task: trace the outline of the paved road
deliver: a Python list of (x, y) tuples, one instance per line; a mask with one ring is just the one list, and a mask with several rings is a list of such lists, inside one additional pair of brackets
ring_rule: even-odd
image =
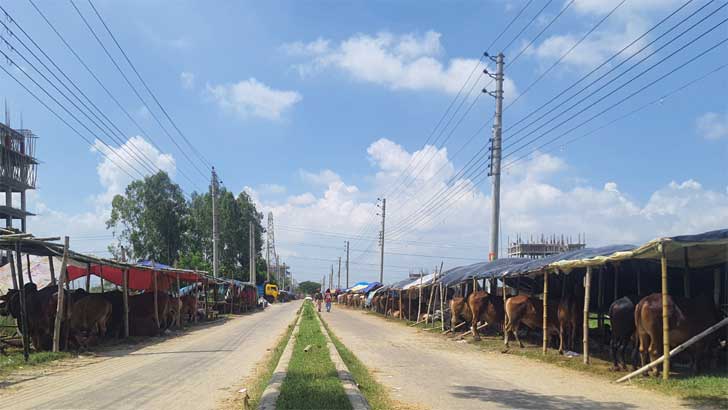
[(300, 301), (270, 307), (262, 312), (234, 318), (220, 324), (210, 324), (178, 337), (170, 338), (137, 350), (116, 350), (102, 353), (97, 357), (69, 360), (51, 368), (49, 374), (28, 373), (14, 380), (0, 382), (0, 408), (25, 409), (35, 408), (52, 409), (213, 409), (230, 393), (230, 389), (245, 378), (294, 318), (295, 312), (300, 305)]
[(617, 386), (592, 376), (519, 357), (479, 351), (472, 345), (448, 341), (429, 333), (386, 321), (379, 317), (344, 308), (335, 308), (331, 314), (322, 314), (340, 340), (371, 369), (379, 382), (390, 388), (394, 399), (420, 407), (436, 409), (586, 409), (594, 410), (613, 409), (670, 409), (681, 408), (681, 403), (674, 399), (629, 386)]

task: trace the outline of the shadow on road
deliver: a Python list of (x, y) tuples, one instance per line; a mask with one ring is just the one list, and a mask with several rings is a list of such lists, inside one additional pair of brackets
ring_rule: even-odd
[(624, 410), (636, 408), (629, 403), (615, 402), (599, 402), (578, 396), (570, 396), (544, 395), (517, 389), (508, 390), (504, 389), (495, 389), (476, 386), (455, 386), (455, 390), (451, 394), (456, 397), (466, 399), (479, 400), (485, 402), (497, 403), (509, 408), (528, 409), (572, 409), (603, 410), (619, 408)]

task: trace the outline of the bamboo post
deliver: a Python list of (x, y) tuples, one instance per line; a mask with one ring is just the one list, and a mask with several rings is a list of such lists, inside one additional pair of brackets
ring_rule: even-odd
[[(58, 287), (58, 291), (56, 311), (56, 315), (54, 323), (53, 342), (53, 346), (52, 348), (53, 352), (60, 352), (60, 337), (61, 323), (64, 318), (64, 313), (65, 293), (64, 286), (67, 280), (67, 276), (66, 272), (68, 255), (69, 239), (67, 235), (64, 239), (64, 249), (60, 274), (60, 282)], [(50, 263), (51, 268), (53, 266), (53, 257), (49, 255)], [(54, 274), (51, 279), (55, 280)], [(51, 271), (53, 274), (53, 267)]]
[(543, 286), (543, 321), (542, 325), (543, 333), (543, 338), (542, 349), (544, 356), (547, 352), (548, 344), (548, 308), (548, 271), (544, 271)]
[(663, 243), (661, 243), (657, 246), (661, 256), (661, 276), (662, 298), (662, 310), (663, 332), (663, 354), (665, 358), (663, 362), (663, 379), (669, 379), (670, 366), (669, 347), (669, 328), (668, 305), (668, 283), (667, 258)]
[(85, 291), (88, 292), (90, 291), (90, 282), (91, 268), (91, 264), (89, 263), (87, 263), (87, 273), (85, 283)]
[(100, 283), (101, 293), (104, 293), (104, 288), (103, 269), (103, 265), (99, 265), (99, 271)]
[(681, 352), (700, 340), (724, 326), (728, 325), (728, 318), (724, 318), (724, 319), (691, 338), (679, 346), (668, 352), (668, 354), (664, 355), (639, 369), (617, 380), (616, 383), (620, 383), (640, 374), (662, 363), (664, 366), (665, 360), (669, 362), (669, 358)]
[(443, 332), (445, 329), (444, 308), (444, 303), (445, 303), (444, 299), (446, 298), (446, 294), (442, 292), (444, 287), (442, 283), (440, 283), (439, 290), (440, 303), (441, 311), (441, 327)]
[(691, 294), (690, 267), (689, 266), (688, 248), (686, 247), (682, 250), (684, 250), (684, 264), (683, 281), (684, 295), (686, 298), (690, 298)]
[(420, 284), (419, 288), (418, 305), (417, 313), (416, 322), (419, 322), (421, 317), (422, 298), (423, 294), (423, 276), (421, 271), (420, 276)]
[(122, 294), (123, 302), (124, 324), (124, 337), (128, 338), (130, 333), (129, 320), (129, 303), (128, 299), (129, 295), (129, 272), (128, 268), (124, 268), (122, 272)]
[(31, 272), (30, 254), (28, 253), (26, 253), (26, 257), (27, 273), (29, 281), (29, 283), (34, 283)]
[(502, 297), (504, 305), (504, 307), (507, 300), (507, 290), (505, 276), (503, 276), (501, 277), (502, 289)]
[(180, 283), (179, 272), (176, 273), (177, 297), (177, 305), (176, 314), (177, 328), (181, 330), (181, 307), (182, 303), (181, 298), (181, 292)]
[(15, 248), (17, 267), (17, 276), (19, 289), (20, 303), (20, 309), (22, 330), (21, 334), (22, 338), (24, 360), (27, 362), (29, 358), (29, 350), (30, 348), (29, 343), (28, 324), (26, 300), (27, 295), (22, 276), (22, 256), (21, 254), (20, 241), (15, 242)]
[(402, 291), (400, 290), (398, 291), (399, 297), (399, 307), (398, 305), (399, 311), (399, 319), (401, 320), (403, 319), (402, 304)]
[(153, 287), (154, 311), (154, 315), (155, 323), (158, 330), (160, 327), (160, 321), (158, 309), (158, 286), (157, 273), (154, 269), (154, 262), (152, 262), (152, 266), (153, 270), (152, 271)]
[(57, 283), (54, 266), (54, 263), (53, 256), (48, 256), (49, 262), (49, 267), (51, 279), (51, 285), (56, 285)]
[(434, 325), (434, 321), (431, 320), (431, 312), (432, 304), (435, 292), (435, 284), (437, 279), (437, 275), (434, 276), (432, 284), (429, 287), (429, 295), (427, 309), (426, 315), (427, 313), (428, 321), (425, 323), (432, 322)]
[(583, 364), (590, 364), (589, 351), (589, 313), (590, 297), (592, 274), (592, 267), (587, 265), (586, 274), (584, 278), (584, 286), (585, 290), (584, 297), (583, 320)]

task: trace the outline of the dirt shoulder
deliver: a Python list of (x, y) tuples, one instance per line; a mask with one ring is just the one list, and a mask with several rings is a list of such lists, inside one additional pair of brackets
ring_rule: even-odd
[(363, 312), (340, 308), (322, 316), (342, 342), (368, 366), (379, 382), (388, 386), (394, 399), (427, 408), (438, 409), (494, 409), (509, 408), (532, 409), (657, 409), (690, 408), (677, 399), (629, 386), (616, 385), (587, 374), (509, 355), (481, 351), (476, 347), (466, 343), (453, 342), (417, 329), (406, 327)]
[(63, 360), (40, 369), (26, 369), (13, 373), (3, 380), (0, 389), (0, 408), (89, 408), (213, 409), (221, 398), (227, 396), (234, 383), (249, 374), (255, 364), (275, 342), (277, 337), (290, 322), (298, 307), (298, 302), (272, 306), (260, 313), (231, 318), (220, 325), (201, 327), (181, 336), (167, 339), (140, 348), (124, 346), (77, 359)]

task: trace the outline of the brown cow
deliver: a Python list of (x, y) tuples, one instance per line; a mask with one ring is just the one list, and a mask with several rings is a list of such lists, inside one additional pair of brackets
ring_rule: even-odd
[[(24, 285), (26, 304), (26, 310), (28, 327), (27, 332), (33, 345), (36, 350), (50, 350), (52, 347), (52, 339), (53, 333), (52, 328), (55, 315), (55, 306), (53, 302), (53, 296), (57, 291), (57, 286), (47, 286), (39, 291), (34, 283), (28, 283)], [(19, 330), (22, 330), (20, 303), (20, 291), (12, 289), (2, 298), (5, 300), (4, 313), (8, 313), (17, 320)]]
[(566, 338), (566, 348), (573, 351), (577, 342), (577, 337), (579, 330), (583, 328), (583, 301), (583, 297), (579, 296), (584, 294), (578, 290), (582, 289), (578, 285), (574, 287), (574, 293), (566, 292), (562, 295), (557, 308), (558, 329), (559, 339), (559, 354), (563, 354), (564, 350), (565, 340)]
[(160, 331), (166, 329), (166, 320), (169, 316), (170, 306), (170, 298), (166, 293), (157, 291), (158, 303), (158, 310), (159, 326), (155, 323), (154, 308), (154, 292), (147, 292), (129, 297), (130, 334), (137, 336), (154, 336), (159, 335)]
[(73, 303), (70, 316), (70, 329), (71, 333), (81, 349), (86, 350), (90, 344), (96, 343), (97, 339), (104, 336), (107, 330), (107, 325), (111, 319), (112, 311), (112, 304), (102, 296), (97, 294), (91, 294)]
[[(719, 321), (719, 314), (711, 299), (703, 296), (687, 299), (678, 299), (668, 295), (667, 300), (667, 310), (669, 329), (669, 343), (671, 347), (676, 347)], [(648, 359), (653, 362), (662, 355), (663, 332), (662, 321), (662, 293), (655, 293), (643, 298), (635, 308), (635, 322), (639, 344), (640, 357), (643, 365), (647, 364)], [(700, 340), (685, 351), (692, 356), (692, 369), (696, 374), (700, 369), (700, 362), (703, 357), (716, 341), (716, 336), (712, 335)], [(659, 376), (660, 371), (659, 366), (655, 368), (656, 376)]]
[(484, 322), (493, 327), (503, 326), (504, 314), (504, 307), (502, 299), (481, 290), (471, 293), (468, 297), (467, 304), (471, 313), (471, 330), (476, 341), (479, 340), (478, 323)]
[(197, 313), (197, 298), (193, 295), (184, 295), (180, 297), (181, 303), (181, 315), (182, 319), (188, 322), (192, 322), (194, 319), (194, 317)]
[(459, 297), (453, 297), (450, 302), (450, 330), (454, 332), (457, 326), (462, 322), (468, 323), (473, 321), (473, 316), (469, 306), (466, 298), (458, 296)]
[[(518, 331), (521, 324), (525, 325), (531, 329), (541, 329), (543, 324), (543, 308), (542, 301), (536, 298), (523, 295), (518, 295), (507, 299), (505, 306), (505, 324), (504, 328), (505, 338), (505, 348), (509, 349), (509, 333), (513, 333), (520, 347), (525, 347), (518, 337)], [(547, 330), (549, 334), (558, 334), (557, 303), (548, 302), (548, 315)]]

